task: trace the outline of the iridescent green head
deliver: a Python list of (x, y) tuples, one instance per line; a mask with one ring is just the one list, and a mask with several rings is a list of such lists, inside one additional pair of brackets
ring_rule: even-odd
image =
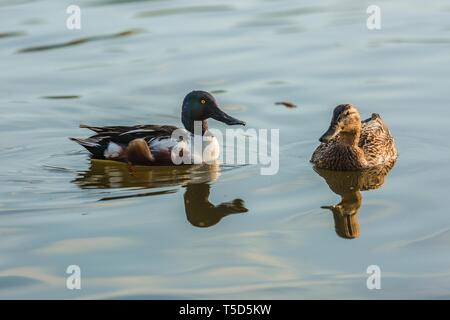
[(192, 133), (194, 133), (194, 121), (202, 121), (203, 133), (207, 128), (207, 119), (211, 118), (229, 125), (245, 125), (245, 122), (232, 117), (227, 114), (220, 109), (214, 97), (210, 93), (203, 91), (191, 91), (184, 99), (182, 109), (182, 122), (186, 129)]

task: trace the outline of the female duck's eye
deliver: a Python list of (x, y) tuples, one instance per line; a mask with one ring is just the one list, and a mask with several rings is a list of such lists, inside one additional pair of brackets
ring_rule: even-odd
[(206, 102), (206, 100), (202, 99), (201, 98), (201, 102), (200, 100), (201, 104), (205, 104)]

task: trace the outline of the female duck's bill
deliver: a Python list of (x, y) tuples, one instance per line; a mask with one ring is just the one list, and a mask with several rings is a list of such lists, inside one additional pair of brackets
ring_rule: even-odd
[(211, 118), (229, 125), (245, 125), (245, 122), (232, 117), (221, 110), (218, 105), (214, 97), (210, 93), (203, 91), (191, 91), (184, 99), (182, 107), (182, 122), (186, 129), (192, 133), (195, 133), (194, 126), (196, 121), (202, 122), (202, 135), (208, 128), (207, 119)]

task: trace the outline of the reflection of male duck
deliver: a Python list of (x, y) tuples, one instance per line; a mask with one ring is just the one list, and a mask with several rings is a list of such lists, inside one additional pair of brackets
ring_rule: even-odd
[(130, 195), (122, 195), (103, 198), (100, 200), (110, 200), (114, 199), (156, 195), (163, 193), (169, 193), (174, 191), (150, 192), (142, 193), (142, 188), (159, 188), (175, 186), (183, 186), (187, 189), (184, 194), (184, 202), (187, 219), (193, 226), (200, 227), (208, 227), (217, 224), (223, 217), (235, 213), (241, 213), (249, 211), (244, 206), (243, 200), (239, 199), (235, 199), (229, 202), (225, 202), (215, 206), (209, 202), (209, 198), (211, 183), (217, 180), (220, 174), (220, 167), (218, 164), (206, 165), (179, 166), (155, 167), (136, 166), (131, 168), (125, 164), (107, 160), (98, 160), (92, 159), (90, 169), (80, 173), (73, 182), (84, 189), (135, 188), (139, 188), (140, 191)]
[(105, 189), (116, 188), (158, 188), (183, 185), (190, 183), (203, 183), (214, 182), (220, 176), (220, 167), (217, 163), (209, 165), (205, 164), (199, 165), (177, 166), (155, 166), (151, 167), (145, 166), (133, 166), (131, 167), (126, 164), (114, 161), (92, 159), (90, 167), (87, 171), (80, 172), (74, 182), (84, 189), (91, 188)]
[(199, 227), (209, 227), (216, 224), (224, 217), (231, 214), (247, 212), (248, 211), (244, 206), (243, 200), (239, 199), (234, 199), (233, 201), (221, 203), (216, 206), (209, 202), (210, 185), (205, 183), (199, 184), (188, 184), (186, 187), (186, 191), (184, 195), (184, 199), (186, 215), (189, 222), (193, 225)]
[(360, 231), (357, 215), (362, 202), (362, 196), (360, 191), (364, 191), (376, 189), (383, 185), (385, 177), (392, 168), (388, 166), (382, 167), (375, 167), (362, 171), (336, 171), (314, 168), (317, 173), (326, 180), (327, 184), (333, 192), (341, 196), (341, 200), (338, 204), (329, 206), (323, 206), (322, 208), (331, 210), (334, 218), (336, 232), (340, 237), (350, 239), (359, 237)]

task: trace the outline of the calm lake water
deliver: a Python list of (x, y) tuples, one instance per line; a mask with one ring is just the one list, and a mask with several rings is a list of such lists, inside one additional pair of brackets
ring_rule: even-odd
[[(373, 1), (262, 1), (156, 1), (81, 0), (82, 30), (66, 29), (66, 8), (74, 1), (1, 1), (0, 6), (0, 151), (0, 298), (146, 298), (219, 298), (307, 299), (312, 298), (450, 298), (450, 212), (447, 206), (450, 151), (449, 143), (450, 5), (444, 0), (424, 4), (419, 1), (377, 1), (382, 10), (382, 30), (370, 31), (366, 28), (366, 9)], [(81, 122), (96, 125), (125, 125), (148, 123), (181, 125), (180, 108), (184, 95), (195, 88), (213, 92), (225, 111), (247, 122), (249, 128), (280, 128), (280, 170), (276, 176), (260, 176), (259, 165), (180, 168), (137, 168), (133, 174), (126, 166), (107, 162), (91, 162), (88, 153), (66, 137), (88, 135), (87, 130), (77, 128)], [(365, 177), (315, 172), (308, 161), (322, 133), (327, 129), (333, 107), (342, 102), (356, 103), (364, 119), (374, 112), (380, 113), (396, 138), (399, 154), (397, 164), (373, 189), (359, 193)], [(82, 274), (82, 290), (66, 289), (66, 267), (78, 264)], [(367, 266), (378, 265), (382, 271), (381, 290), (367, 290)], [(348, 221), (325, 207), (342, 201), (355, 213)], [(293, 101), (297, 109), (274, 104), (278, 101)], [(210, 127), (224, 129), (225, 125), (211, 120)]]

